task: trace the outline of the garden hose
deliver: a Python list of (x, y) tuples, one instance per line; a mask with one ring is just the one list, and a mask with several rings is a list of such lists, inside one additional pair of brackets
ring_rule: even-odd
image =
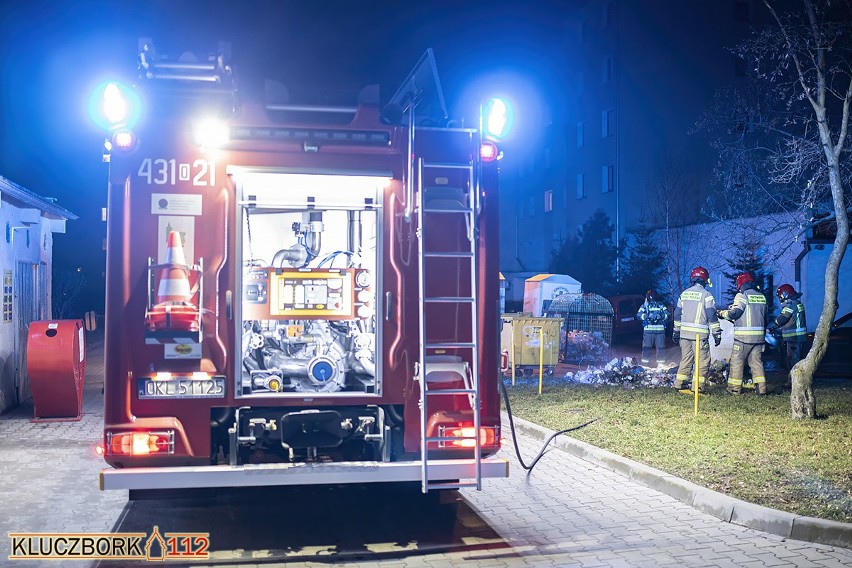
[(507, 411), (511, 433), (516, 454), (519, 462), (522, 468), (530, 472), (544, 455), (550, 442), (558, 436), (564, 434), (581, 429), (600, 419), (595, 418), (579, 425), (555, 432), (545, 442), (538, 454), (529, 465), (526, 465), (521, 455), (518, 444), (507, 390), (502, 379), (499, 381)]

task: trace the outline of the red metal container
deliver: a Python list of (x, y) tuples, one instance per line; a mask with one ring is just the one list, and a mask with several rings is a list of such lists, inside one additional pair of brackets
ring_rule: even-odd
[(57, 321), (38, 321), (31, 323), (28, 330), (27, 353), (27, 368), (32, 390), (35, 418), (79, 418), (82, 413), (82, 393), (85, 370), (85, 336), (82, 320), (59, 320)]

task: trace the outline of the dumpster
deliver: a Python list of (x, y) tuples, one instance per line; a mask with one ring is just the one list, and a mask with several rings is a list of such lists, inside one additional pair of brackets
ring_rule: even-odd
[[(559, 358), (559, 344), (561, 319), (557, 318), (532, 317), (526, 314), (504, 314), (502, 317), (501, 348), (504, 371), (510, 375), (513, 361), (516, 374), (522, 374), (530, 376), (538, 372), (539, 365), (542, 364), (547, 375), (552, 375)], [(514, 344), (514, 354), (512, 349)]]
[(38, 321), (31, 323), (28, 330), (27, 351), (27, 370), (30, 381), (34, 405), (35, 419), (68, 418), (78, 419), (82, 414), (82, 393), (85, 369), (85, 338), (82, 320), (57, 320), (55, 321)]

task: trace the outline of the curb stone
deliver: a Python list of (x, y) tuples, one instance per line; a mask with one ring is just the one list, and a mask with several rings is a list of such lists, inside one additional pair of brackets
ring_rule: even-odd
[[(620, 474), (696, 508), (721, 520), (787, 538), (852, 549), (852, 524), (798, 515), (758, 505), (728, 496), (584, 442), (565, 436), (559, 436), (551, 442), (558, 448), (580, 458)], [(515, 429), (543, 441), (553, 435), (554, 431), (514, 416)], [(503, 423), (508, 425), (508, 416), (503, 412)]]

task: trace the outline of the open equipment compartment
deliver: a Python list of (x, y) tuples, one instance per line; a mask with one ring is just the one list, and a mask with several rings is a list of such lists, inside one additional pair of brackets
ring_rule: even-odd
[(235, 167), (233, 172), (238, 198), (237, 217), (241, 299), (237, 310), (242, 332), (237, 349), (236, 396), (346, 396), (381, 395), (380, 331), (375, 316), (381, 312), (379, 246), (381, 200), (391, 175), (339, 173), (315, 174), (241, 170)]

